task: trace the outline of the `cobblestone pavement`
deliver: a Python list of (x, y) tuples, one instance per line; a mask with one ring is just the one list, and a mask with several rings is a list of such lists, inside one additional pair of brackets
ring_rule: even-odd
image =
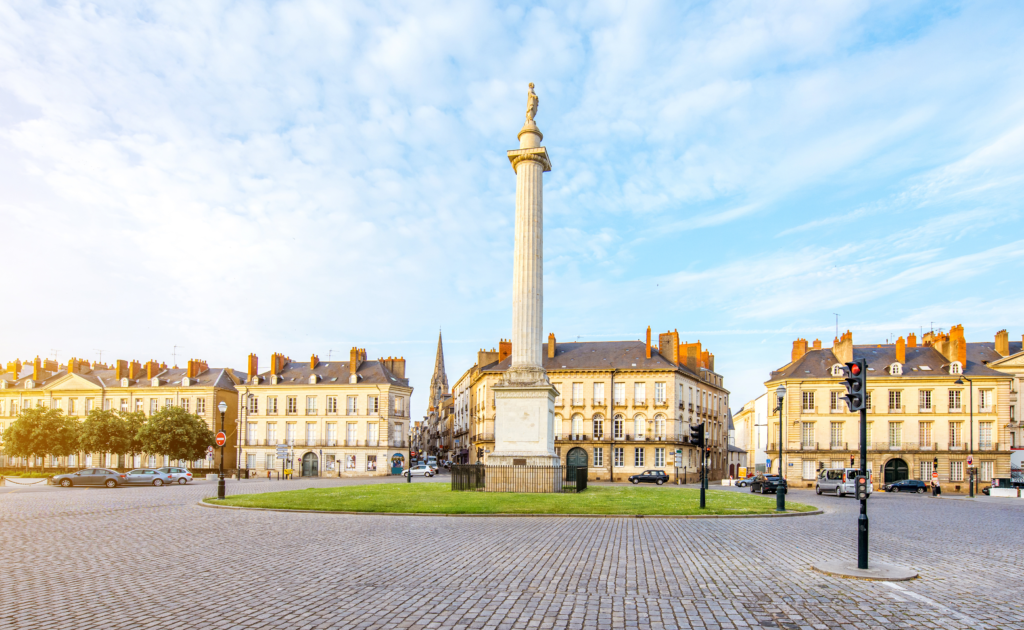
[[(775, 519), (708, 519), (429, 517), (303, 514), (207, 509), (195, 502), (216, 492), (214, 481), (185, 486), (0, 492), (0, 629), (199, 629), (442, 628), (479, 629), (700, 628), (705, 629), (1024, 628), (1024, 600), (1019, 584), (1024, 565), (1024, 500), (968, 501), (876, 493), (870, 500), (872, 559), (916, 568), (922, 578), (897, 584), (838, 579), (811, 571), (813, 561), (856, 557), (856, 501), (792, 490), (788, 498), (821, 506), (825, 515)], [(230, 481), (230, 494), (363, 483), (353, 480)]]

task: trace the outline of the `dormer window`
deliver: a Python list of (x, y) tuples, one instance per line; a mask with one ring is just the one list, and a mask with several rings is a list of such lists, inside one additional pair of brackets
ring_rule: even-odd
[(838, 363), (833, 365), (831, 369), (831, 373), (833, 377), (844, 377), (844, 366)]
[(902, 365), (898, 362), (894, 362), (890, 367), (890, 375), (902, 375)]
[(0, 389), (7, 389), (8, 385), (8, 382), (5, 380), (0, 380)]
[(120, 381), (120, 387), (121, 387), (125, 388), (129, 386), (129, 379), (125, 377), (123, 377)]
[(153, 377), (151, 380), (151, 386), (156, 387), (160, 386), (160, 381), (158, 377)]
[(309, 384), (316, 384), (318, 380), (317, 375), (315, 374), (311, 374), (309, 378)]
[(181, 386), (187, 387), (191, 385), (191, 379), (187, 377), (184, 377), (181, 382)]
[(26, 380), (24, 385), (26, 389), (30, 389), (34, 388), (35, 382), (31, 379), (27, 379), (29, 380)]
[(254, 375), (251, 379), (251, 384), (254, 385), (258, 385), (259, 383), (259, 377), (258, 375)]
[(950, 365), (950, 374), (957, 375), (962, 374), (962, 365), (958, 360)]
[(276, 373), (271, 376), (271, 384), (276, 386), (279, 382), (279, 377)]

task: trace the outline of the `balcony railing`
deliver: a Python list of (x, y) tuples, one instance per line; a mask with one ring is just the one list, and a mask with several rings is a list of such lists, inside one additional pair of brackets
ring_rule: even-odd
[(818, 450), (818, 444), (815, 442), (804, 442), (806, 443), (801, 443), (800, 448), (802, 450)]
[(571, 406), (574, 407), (581, 407), (585, 406), (585, 399), (581, 398), (575, 399), (577, 398), (575, 398), (571, 400)]
[(476, 442), (495, 441), (494, 433), (476, 433), (472, 438), (473, 441)]
[(978, 446), (978, 450), (985, 451), (999, 450), (999, 444), (997, 443), (993, 444), (992, 442), (979, 442)]
[(834, 442), (829, 444), (829, 450), (840, 450), (842, 451), (849, 450), (848, 443), (844, 442)]
[(602, 398), (595, 398), (594, 400), (593, 398), (592, 406), (596, 407), (603, 406), (606, 404), (606, 400)]

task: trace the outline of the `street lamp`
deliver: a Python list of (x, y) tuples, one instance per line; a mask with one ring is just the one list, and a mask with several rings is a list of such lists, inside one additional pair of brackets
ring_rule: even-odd
[(969, 427), (970, 435), (970, 454), (971, 464), (968, 469), (969, 475), (969, 496), (974, 498), (974, 492), (975, 476), (973, 462), (973, 380), (965, 376), (961, 375), (955, 382), (956, 385), (963, 385), (963, 379), (965, 379), (970, 383), (969, 390), (969, 405), (970, 423)]
[[(220, 458), (218, 480), (218, 499), (224, 499), (225, 497), (224, 459), (224, 451), (225, 445), (220, 445)], [(227, 408), (227, 404), (225, 401), (221, 401), (218, 405), (218, 409), (220, 412), (221, 420), (220, 431), (224, 432), (225, 416)]]
[(777, 501), (776, 512), (785, 512), (785, 489), (783, 485), (783, 404), (786, 392), (784, 385), (780, 384), (776, 390), (776, 393), (778, 405), (777, 409), (779, 413), (779, 475), (780, 479), (776, 489), (776, 495)]

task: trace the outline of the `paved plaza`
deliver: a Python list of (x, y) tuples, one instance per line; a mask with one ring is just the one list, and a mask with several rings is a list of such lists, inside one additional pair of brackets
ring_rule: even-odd
[[(200, 482), (187, 487), (0, 489), (0, 629), (396, 628), (654, 628), (782, 628), (1024, 628), (1024, 598), (1020, 587), (1024, 566), (1024, 501), (985, 498), (977, 500), (877, 494), (870, 500), (872, 559), (917, 568), (922, 578), (902, 583), (866, 582), (829, 577), (810, 570), (811, 563), (833, 558), (856, 558), (856, 501), (792, 490), (790, 499), (819, 505), (826, 514), (793, 518), (693, 519), (550, 517), (432, 517), (299, 514), (202, 508), (195, 502), (216, 492), (214, 482)], [(367, 480), (232, 481), (229, 494), (363, 483)]]

